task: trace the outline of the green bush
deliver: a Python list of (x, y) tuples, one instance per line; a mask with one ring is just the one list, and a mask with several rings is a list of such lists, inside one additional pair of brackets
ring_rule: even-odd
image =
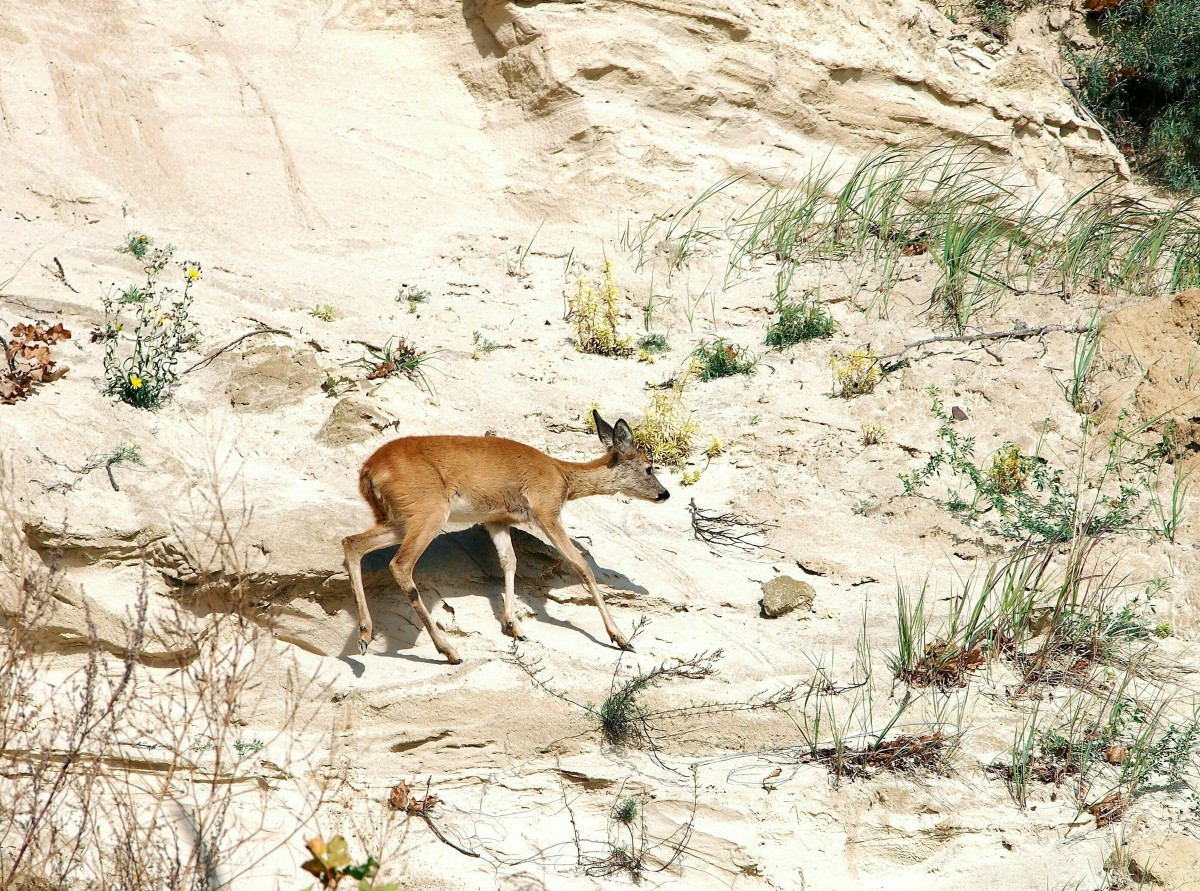
[[(181, 263), (184, 281), (182, 292), (159, 285), (158, 278), (173, 256), (174, 248), (169, 245), (163, 248), (153, 248), (145, 257), (146, 284), (129, 286), (122, 291), (111, 290), (103, 299), (105, 353), (103, 362), (106, 384), (105, 392), (134, 407), (155, 409), (167, 398), (180, 379), (177, 367), (179, 354), (193, 345), (197, 337), (195, 327), (188, 315), (192, 299), (191, 286), (201, 278), (201, 265), (190, 261)], [(127, 330), (122, 314), (127, 309), (133, 309), (132, 330)]]
[(722, 338), (718, 338), (712, 341), (702, 341), (692, 353), (697, 371), (703, 381), (740, 374), (747, 375), (752, 374), (758, 360), (748, 351), (742, 347), (731, 343)]
[(776, 306), (777, 318), (768, 325), (765, 342), (769, 346), (779, 349), (801, 342), (816, 339), (830, 337), (836, 329), (836, 324), (825, 310), (806, 295), (799, 303), (782, 299), (778, 300)]
[(1099, 14), (1100, 45), (1091, 55), (1075, 54), (1073, 60), (1084, 101), (1104, 124), (1137, 169), (1150, 174), (1172, 188), (1185, 191), (1200, 191), (1200, 5), (1194, 0), (1161, 0), (1151, 3), (1140, 0), (1123, 0)]

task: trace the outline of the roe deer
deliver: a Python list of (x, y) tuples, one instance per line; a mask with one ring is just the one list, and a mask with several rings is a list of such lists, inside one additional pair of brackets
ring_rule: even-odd
[(611, 427), (594, 411), (593, 416), (598, 436), (609, 451), (594, 461), (576, 463), (559, 460), (529, 446), (505, 438), (442, 435), (398, 438), (382, 446), (365, 462), (360, 474), (360, 491), (372, 509), (378, 523), (368, 531), (342, 539), (346, 563), (359, 611), (359, 649), (364, 655), (372, 638), (372, 625), (361, 578), (361, 558), (374, 550), (401, 544), (389, 567), (440, 652), (453, 665), (462, 659), (434, 623), (420, 597), (412, 575), (415, 563), (448, 521), (482, 523), (490, 534), (504, 572), (503, 629), (514, 638), (525, 639), (515, 617), (515, 553), (510, 537), (510, 526), (526, 522), (542, 532), (583, 578), (601, 614), (608, 635), (621, 649), (630, 649), (628, 640), (616, 627), (597, 586), (592, 571), (563, 528), (559, 514), (566, 501), (593, 495), (621, 493), (651, 501), (665, 501), (670, 495), (655, 476), (653, 466), (636, 448), (629, 425), (622, 419)]

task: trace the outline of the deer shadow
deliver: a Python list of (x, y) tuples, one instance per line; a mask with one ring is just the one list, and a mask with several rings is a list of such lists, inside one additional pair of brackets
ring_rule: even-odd
[[(420, 557), (413, 576), (427, 608), (437, 617), (439, 605), (445, 604), (453, 615), (453, 602), (464, 597), (487, 596), (496, 623), (495, 634), (502, 635), (503, 571), (489, 535), (481, 525), (440, 534)], [(517, 560), (515, 598), (534, 613), (533, 623), (543, 623), (578, 632), (604, 648), (612, 645), (579, 625), (553, 617), (546, 609), (546, 599), (592, 605), (590, 594), (582, 598), (555, 598), (551, 592), (574, 586), (584, 587), (582, 580), (556, 549), (524, 530), (514, 527), (511, 536)], [(425, 629), (395, 582), (388, 565), (399, 547), (390, 547), (367, 554), (362, 563), (364, 584), (377, 635), (387, 642), (389, 656), (418, 661), (443, 662), (403, 651), (412, 649)], [(585, 547), (573, 539), (600, 584), (629, 595), (648, 595), (648, 590), (619, 572), (598, 565)], [(347, 655), (357, 648), (355, 639), (347, 642)]]

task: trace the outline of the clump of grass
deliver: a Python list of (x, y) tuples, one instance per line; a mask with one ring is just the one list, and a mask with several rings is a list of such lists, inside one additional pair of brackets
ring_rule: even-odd
[(358, 362), (366, 373), (367, 380), (382, 379), (399, 375), (404, 375), (421, 382), (430, 390), (430, 386), (422, 368), (430, 360), (430, 355), (402, 337), (393, 336), (380, 348), (368, 347), (367, 354)]
[(847, 355), (833, 355), (830, 361), (835, 383), (834, 389), (835, 395), (845, 398), (851, 398), (872, 393), (882, 376), (879, 356), (871, 347), (855, 349)]
[(634, 351), (632, 336), (619, 334), (620, 313), (618, 303), (620, 292), (615, 279), (614, 263), (606, 260), (603, 267), (603, 282), (597, 287), (581, 276), (577, 279), (575, 295), (568, 299), (567, 320), (574, 324), (576, 347), (580, 352), (598, 355), (624, 357), (632, 355)]
[(658, 333), (649, 333), (639, 339), (638, 344), (640, 348), (655, 354), (667, 352), (670, 349), (668, 339), (664, 334)]
[(117, 252), (128, 254), (140, 261), (144, 260), (153, 246), (153, 239), (145, 233), (139, 232), (130, 232), (124, 243), (117, 247)]
[(708, 445), (705, 450), (705, 455), (710, 461), (724, 453), (724, 443), (716, 436), (712, 436)]
[(691, 486), (696, 484), (700, 481), (702, 474), (700, 470), (696, 470), (692, 471), (687, 471), (681, 474), (680, 480), (681, 486)]
[(633, 430), (634, 441), (642, 452), (652, 463), (675, 467), (681, 466), (692, 453), (699, 426), (692, 418), (685, 405), (683, 387), (681, 382), (667, 390), (659, 390), (654, 392), (646, 409), (644, 422)]
[(1085, 413), (1097, 403), (1089, 403), (1087, 394), (1091, 383), (1099, 348), (1101, 331), (1098, 318), (1093, 318), (1092, 326), (1089, 330), (1078, 336), (1073, 352), (1072, 375), (1070, 381), (1063, 385), (1063, 391), (1074, 410), (1079, 413)]
[(718, 338), (712, 341), (703, 341), (697, 345), (692, 355), (696, 370), (702, 381), (738, 375), (748, 375), (754, 372), (758, 359), (745, 348), (729, 342), (722, 338)]
[(395, 298), (397, 302), (403, 302), (407, 303), (408, 311), (411, 315), (416, 312), (420, 304), (427, 302), (431, 297), (430, 291), (416, 286), (403, 284), (399, 288)]
[(880, 422), (862, 422), (860, 442), (864, 446), (870, 446), (879, 444), (883, 442), (887, 439), (888, 431), (887, 427)]
[(337, 317), (337, 310), (332, 304), (315, 304), (309, 312), (310, 316), (324, 322), (333, 322)]
[(836, 324), (828, 313), (817, 303), (807, 295), (799, 302), (790, 301), (781, 298), (776, 301), (777, 318), (769, 324), (764, 342), (772, 348), (779, 349), (810, 340), (830, 337), (836, 330)]
[[(173, 258), (174, 246), (163, 248), (154, 248), (145, 258), (146, 282), (141, 286), (131, 286), (122, 291), (110, 290), (103, 299), (105, 352), (103, 363), (106, 385), (105, 392), (134, 407), (155, 409), (168, 397), (179, 381), (177, 366), (180, 354), (193, 345), (198, 337), (188, 314), (192, 299), (191, 286), (203, 276), (200, 264), (188, 261), (179, 264), (183, 272), (183, 291), (161, 286), (157, 279)], [(122, 317), (122, 308), (132, 306), (134, 314), (132, 330), (127, 332)], [(122, 358), (124, 343), (130, 343), (129, 353)]]

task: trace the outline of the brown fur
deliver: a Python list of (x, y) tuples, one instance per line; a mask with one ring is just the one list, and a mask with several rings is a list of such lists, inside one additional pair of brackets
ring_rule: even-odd
[(342, 541), (360, 615), (359, 649), (364, 653), (371, 638), (371, 623), (361, 579), (360, 559), (372, 550), (401, 543), (391, 569), (439, 649), (453, 663), (460, 659), (430, 619), (412, 580), (412, 570), (419, 557), (447, 520), (483, 523), (491, 535), (505, 573), (504, 623), (510, 634), (522, 636), (514, 615), (515, 558), (508, 531), (514, 524), (530, 524), (543, 533), (575, 567), (592, 593), (611, 639), (625, 647), (628, 641), (615, 627), (589, 567), (561, 527), (560, 512), (565, 501), (593, 495), (621, 493), (658, 502), (669, 497), (646, 460), (634, 447), (629, 427), (622, 419), (612, 428), (596, 414), (597, 433), (609, 450), (597, 460), (577, 463), (558, 460), (528, 445), (498, 437), (436, 436), (405, 437), (388, 442), (367, 459), (359, 475), (359, 489), (376, 518), (376, 527)]

